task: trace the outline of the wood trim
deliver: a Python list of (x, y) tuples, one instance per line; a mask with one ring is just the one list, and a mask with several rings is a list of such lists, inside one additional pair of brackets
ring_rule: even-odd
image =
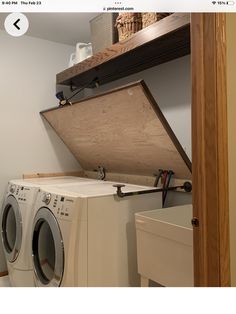
[(28, 179), (43, 178), (52, 177), (69, 176), (84, 177), (84, 171), (70, 171), (72, 172), (67, 172), (49, 173), (40, 173), (24, 174), (22, 175), (23, 179)]
[(219, 217), (220, 254), (220, 276), (221, 286), (231, 286), (230, 257), (230, 246), (229, 223), (229, 188), (228, 165), (228, 131), (227, 108), (227, 81), (226, 36), (226, 14), (216, 14), (216, 32), (217, 54), (218, 61), (217, 70), (217, 78), (221, 78), (221, 80), (217, 79), (217, 89), (216, 87), (218, 101), (220, 105), (218, 107), (218, 112), (217, 112), (219, 121), (218, 128), (218, 162), (220, 166), (219, 171), (219, 183), (218, 190), (219, 194), (223, 194), (221, 198), (220, 196)]
[(193, 167), (192, 171), (193, 191), (193, 215), (199, 219), (199, 227), (194, 227), (194, 258), (195, 286), (230, 286), (229, 228), (228, 182), (227, 122), (226, 72), (225, 14), (221, 13), (214, 14), (199, 13), (191, 15), (192, 86), (192, 161)]
[(0, 272), (0, 277), (3, 277), (8, 275), (8, 271), (2, 271), (4, 272)]

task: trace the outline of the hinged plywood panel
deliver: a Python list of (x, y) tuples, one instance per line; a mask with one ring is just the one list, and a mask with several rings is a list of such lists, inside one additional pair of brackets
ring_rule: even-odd
[(175, 173), (175, 177), (181, 179), (189, 179), (191, 176), (191, 164), (188, 158), (144, 82), (139, 81), (81, 101), (73, 104), (72, 106), (60, 107), (44, 111), (42, 114), (54, 129), (78, 160), (84, 170), (93, 170), (100, 166), (106, 167), (106, 171), (120, 173), (142, 175), (152, 175), (160, 169), (172, 169)]

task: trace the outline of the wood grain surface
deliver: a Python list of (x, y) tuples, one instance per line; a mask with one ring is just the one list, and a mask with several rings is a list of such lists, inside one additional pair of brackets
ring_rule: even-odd
[(98, 168), (98, 166), (103, 166), (109, 172), (140, 175), (151, 176), (160, 169), (169, 169), (173, 170), (177, 179), (191, 179), (191, 163), (176, 137), (167, 122), (144, 82), (142, 81), (133, 83), (81, 101), (69, 106), (43, 111), (42, 114), (74, 155), (78, 160), (83, 169), (91, 171)]
[(44, 173), (38, 173), (24, 174), (22, 175), (23, 179), (27, 179), (42, 178), (52, 177), (69, 176), (84, 177), (84, 172), (82, 171), (70, 171), (66, 172), (62, 172)]
[(118, 79), (168, 61), (181, 57), (190, 53), (190, 15), (187, 13), (175, 13), (159, 21), (136, 33), (126, 40), (119, 42), (70, 68), (67, 69), (57, 75), (57, 84), (80, 86), (84, 86), (89, 84), (96, 78), (100, 85)]
[(227, 117), (226, 80), (226, 62), (225, 53), (226, 49), (225, 34), (225, 14), (191, 14), (192, 68), (192, 121), (193, 191), (193, 215), (199, 219), (199, 226), (194, 228), (194, 248), (195, 282), (195, 286), (230, 286), (229, 229), (228, 184), (228, 167), (227, 162), (228, 158), (227, 147)]

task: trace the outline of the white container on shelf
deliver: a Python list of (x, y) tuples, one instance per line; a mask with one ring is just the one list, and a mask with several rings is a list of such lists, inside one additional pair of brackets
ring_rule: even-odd
[(77, 43), (76, 48), (76, 52), (71, 54), (69, 63), (69, 67), (70, 67), (92, 56), (92, 44), (90, 43)]

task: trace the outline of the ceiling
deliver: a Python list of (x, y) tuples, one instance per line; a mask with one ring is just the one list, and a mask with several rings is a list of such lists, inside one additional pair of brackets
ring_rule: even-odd
[[(89, 21), (93, 18), (99, 14), (97, 13), (24, 13), (28, 17), (29, 23), (29, 29), (26, 35), (30, 36), (57, 42), (74, 46), (77, 42), (90, 42), (90, 30)], [(8, 14), (0, 13), (0, 29), (4, 29), (4, 23), (5, 19)]]

